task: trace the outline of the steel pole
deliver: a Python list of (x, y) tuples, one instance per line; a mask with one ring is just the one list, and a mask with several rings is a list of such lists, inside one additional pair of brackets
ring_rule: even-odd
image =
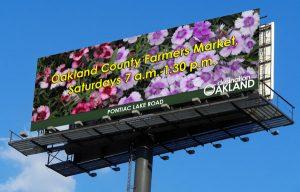
[(152, 152), (152, 148), (151, 148), (147, 146), (142, 146), (137, 149), (136, 159), (135, 168), (134, 190), (134, 192), (151, 192), (151, 186), (152, 170), (153, 156)]

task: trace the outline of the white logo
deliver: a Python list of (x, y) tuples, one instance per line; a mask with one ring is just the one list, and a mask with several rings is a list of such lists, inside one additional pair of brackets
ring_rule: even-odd
[(204, 93), (206, 96), (210, 96), (214, 94), (215, 90), (215, 86), (209, 85), (207, 85), (204, 89)]

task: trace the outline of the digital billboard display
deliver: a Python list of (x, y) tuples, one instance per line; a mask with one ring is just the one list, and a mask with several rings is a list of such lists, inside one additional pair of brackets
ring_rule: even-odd
[(79, 121), (99, 120), (105, 115), (114, 116), (126, 114), (134, 110), (142, 111), (159, 107), (163, 104), (173, 105), (189, 102), (194, 98), (202, 99), (227, 94), (258, 89), (258, 66), (259, 32), (258, 28), (260, 23), (259, 9), (244, 11), (244, 12), (167, 29), (88, 47), (38, 59), (31, 127), (32, 131), (44, 129), (50, 126), (57, 126), (69, 124)]

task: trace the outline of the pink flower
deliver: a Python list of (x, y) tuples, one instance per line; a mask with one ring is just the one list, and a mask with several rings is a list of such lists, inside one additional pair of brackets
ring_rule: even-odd
[(73, 69), (77, 69), (79, 67), (83, 67), (86, 65), (81, 61), (73, 61), (72, 63), (72, 67)]
[(89, 51), (89, 49), (87, 48), (82, 48), (84, 49), (80, 49), (79, 51), (72, 52), (69, 57), (69, 58), (74, 60), (75, 61), (79, 61), (82, 57), (84, 55), (88, 53)]
[(51, 74), (51, 68), (50, 67), (46, 67), (44, 71), (44, 75), (47, 77), (49, 77)]
[(46, 80), (42, 81), (39, 83), (41, 89), (44, 89), (48, 88), (49, 84), (50, 83)]
[(139, 92), (133, 91), (135, 92), (133, 92), (127, 97), (125, 97), (121, 98), (118, 104), (119, 105), (127, 104), (135, 102), (142, 101), (142, 98)]
[[(107, 78), (108, 75), (112, 73), (112, 72), (110, 69), (109, 71), (104, 73), (105, 72), (101, 72), (100, 75), (99, 79), (100, 77), (100, 79), (105, 78)], [(94, 67), (98, 67), (99, 70), (105, 63), (97, 62), (92, 66)]]
[(71, 86), (75, 86), (76, 84), (76, 80), (70, 80), (72, 81), (68, 81), (66, 85), (67, 89), (68, 88)]
[(63, 102), (78, 101), (79, 100), (79, 96), (76, 94), (75, 93), (69, 94), (69, 91), (67, 90), (65, 90), (62, 94), (60, 98), (62, 102)]
[(95, 91), (91, 93), (89, 102), (92, 108), (97, 108), (97, 107), (102, 105), (102, 99), (101, 99), (99, 91)]
[(117, 91), (117, 88), (115, 87), (109, 86), (105, 86), (107, 87), (103, 87), (99, 89), (101, 99), (104, 100), (105, 100), (111, 97), (112, 96), (116, 95)]
[(48, 119), (50, 115), (50, 110), (48, 106), (47, 106), (41, 105), (43, 106), (38, 107), (36, 111), (33, 115), (32, 117), (32, 121), (35, 122)]
[(100, 59), (107, 59), (111, 58), (112, 54), (113, 54), (113, 50), (110, 45), (111, 44), (105, 43), (100, 45), (95, 46), (95, 50), (93, 54), (94, 58), (98, 59), (102, 58)]
[(41, 89), (45, 89), (49, 87), (50, 77), (51, 73), (51, 69), (50, 67), (46, 67), (44, 70), (44, 71), (43, 75), (42, 73), (38, 74), (41, 76), (38, 78), (42, 78), (43, 76), (43, 80), (40, 82), (39, 83)]
[[(60, 75), (65, 75), (69, 73), (69, 72), (73, 72), (75, 70), (73, 69), (65, 69), (65, 64), (60, 65), (58, 68), (57, 66), (57, 70), (55, 74)], [(58, 79), (56, 79), (54, 84), (52, 80), (52, 84), (50, 85), (50, 89), (53, 89), (58, 87), (65, 86), (67, 82), (63, 81), (61, 81)]]
[(59, 72), (62, 73), (65, 69), (66, 65), (64, 64), (59, 65), (56, 69), (58, 73)]
[(80, 102), (82, 103), (78, 103), (76, 107), (72, 109), (71, 114), (76, 114), (84, 112), (86, 112), (90, 111), (91, 106), (90, 103), (86, 102)]
[[(66, 82), (64, 81), (59, 81), (55, 83), (53, 83), (50, 85), (50, 89), (53, 89), (58, 87), (62, 87), (66, 85)], [(55, 74), (59, 75), (63, 74), (61, 72), (56, 72)]]

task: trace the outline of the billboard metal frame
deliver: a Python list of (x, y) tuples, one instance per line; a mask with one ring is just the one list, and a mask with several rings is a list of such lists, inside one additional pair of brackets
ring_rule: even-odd
[[(173, 153), (178, 150), (209, 144), (229, 138), (235, 138), (247, 134), (264, 130), (268, 131), (273, 128), (293, 124), (293, 113), (294, 107), (275, 92), (273, 93), (280, 102), (276, 101), (272, 102), (257, 94), (253, 94), (235, 98), (229, 98), (225, 101), (210, 103), (194, 103), (189, 107), (174, 109), (157, 113), (151, 116), (140, 116), (128, 118), (122, 121), (110, 122), (101, 125), (85, 127), (78, 129), (64, 131), (32, 138), (17, 140), (10, 139), (9, 145), (13, 147), (25, 155), (30, 155), (38, 153), (47, 152), (49, 155), (48, 167), (65, 176), (68, 176), (80, 173), (89, 172), (96, 169), (107, 167), (115, 167), (122, 163), (128, 162), (129, 156), (129, 146), (124, 146), (125, 150), (114, 154), (107, 154), (89, 161), (75, 162), (74, 155), (67, 155), (65, 159), (58, 159), (57, 154), (65, 150), (67, 142), (75, 145), (79, 145), (88, 138), (89, 140), (96, 138), (108, 142), (112, 142), (119, 137), (106, 133), (97, 131), (108, 126), (111, 128), (123, 128), (124, 130), (121, 135), (128, 134), (128, 138), (135, 134), (139, 133), (138, 137), (143, 135), (151, 140), (151, 137), (156, 137), (154, 141), (150, 141), (153, 148), (153, 155), (158, 155), (168, 153)], [(181, 134), (172, 138), (157, 137), (155, 127), (166, 128), (166, 124), (174, 127), (173, 133), (181, 131)], [(189, 127), (191, 122), (195, 121), (195, 125), (199, 124), (201, 119), (210, 123), (215, 122), (211, 128), (205, 132)], [(225, 126), (224, 122), (218, 123), (218, 120), (225, 118), (228, 114), (238, 123)], [(288, 116), (283, 112), (274, 104), (283, 102), (289, 108), (290, 112)], [(243, 117), (242, 123), (237, 121)], [(142, 141), (136, 145), (144, 145)], [(168, 121), (161, 122), (162, 118)], [(153, 124), (148, 124), (151, 120)], [(104, 130), (109, 131), (108, 127)], [(168, 133), (173, 130), (167, 130)], [(135, 148), (132, 153), (135, 154)], [(128, 141), (125, 145), (130, 144)]]
[(274, 65), (275, 59), (274, 55), (275, 47), (275, 42), (274, 38), (275, 34), (275, 26), (274, 22), (269, 23), (264, 25), (261, 25), (259, 29), (260, 31), (260, 39), (259, 62), (260, 60), (259, 67), (259, 80), (265, 83), (261, 83), (259, 88), (260, 94), (264, 95), (266, 98), (271, 100), (274, 96), (272, 91), (265, 86), (269, 86), (273, 91), (275, 86), (274, 84), (275, 80), (274, 71)]

